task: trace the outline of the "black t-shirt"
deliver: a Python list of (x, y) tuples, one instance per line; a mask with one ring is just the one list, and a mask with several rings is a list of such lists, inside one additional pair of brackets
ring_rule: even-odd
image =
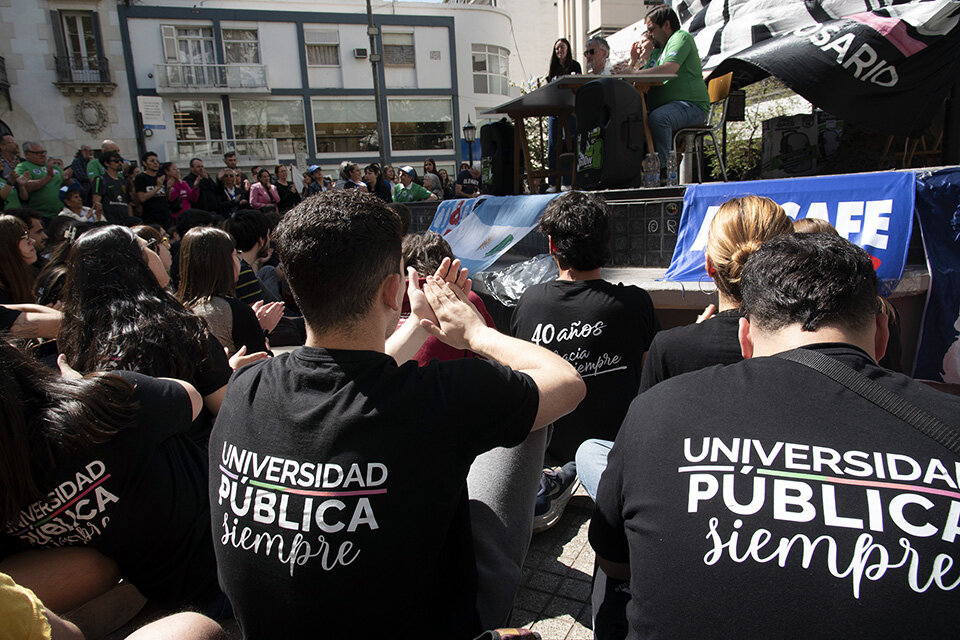
[(128, 197), (125, 180), (119, 177), (115, 179), (104, 173), (95, 178), (92, 192), (100, 196), (105, 220), (117, 224), (124, 224), (130, 216), (128, 206), (132, 200)]
[(539, 401), (538, 390), (530, 377), (485, 361), (471, 359), (418, 366), (413, 360), (400, 366), (383, 353), (305, 348), (239, 369), (229, 386), (210, 441), (210, 498), (220, 579), (246, 639), (326, 637), (383, 637), (396, 636), (398, 625), (429, 637), (470, 638), (479, 633), (475, 607), (472, 545), (467, 515), (465, 478), (475, 456), (497, 446), (514, 446), (524, 440), (533, 424)]
[(286, 186), (275, 181), (272, 183), (276, 186), (280, 200), (278, 204), (278, 211), (282, 214), (288, 211), (298, 204), (302, 200), (300, 195), (297, 191), (294, 182), (288, 182)]
[(177, 383), (125, 371), (114, 373), (137, 386), (134, 398), (139, 404), (134, 425), (115, 434), (109, 441), (58, 460), (56, 466), (37, 479), (41, 490), (50, 496), (23, 509), (18, 520), (4, 523), (0, 555), (24, 548), (90, 545), (118, 563), (122, 575), (144, 594), (166, 608), (207, 605), (219, 595), (210, 527), (205, 454), (190, 438), (192, 411), (188, 393)]
[(199, 190), (197, 202), (192, 207), (214, 213), (217, 213), (219, 209), (218, 192), (218, 183), (211, 178), (200, 178), (195, 173), (189, 172), (184, 179), (190, 187), (196, 186)]
[(738, 337), (739, 323), (742, 314), (740, 310), (728, 310), (719, 313), (701, 323), (680, 326), (658, 333), (651, 344), (643, 367), (640, 386), (641, 392), (671, 377), (717, 364), (732, 364), (743, 360)]
[(232, 317), (232, 323), (231, 336), (236, 350), (245, 345), (247, 354), (251, 354), (266, 351), (266, 344), (264, 334), (254, 311), (250, 306), (233, 297), (227, 296), (223, 298), (230, 306)]
[[(925, 435), (815, 370), (775, 357), (763, 357), (677, 376), (652, 388), (632, 403), (601, 480), (589, 538), (597, 554), (611, 561), (630, 563), (632, 599), (627, 611), (632, 638), (953, 638), (960, 627), (956, 534), (960, 533), (960, 463), (955, 455)], [(928, 388), (907, 377), (879, 368), (863, 351), (850, 345), (824, 344), (811, 347), (843, 362), (960, 430), (960, 399)]]
[(524, 292), (512, 316), (511, 331), (515, 337), (538, 344), (562, 356), (579, 371), (587, 387), (587, 396), (573, 412), (555, 422), (549, 450), (552, 455), (564, 461), (573, 460), (577, 449), (584, 440), (591, 438), (614, 439), (629, 405), (638, 392), (643, 355), (660, 326), (649, 294), (639, 287), (616, 284), (598, 279), (586, 281), (554, 281), (530, 287)]
[(367, 183), (368, 189), (375, 195), (385, 202), (389, 203), (393, 201), (392, 191), (385, 181), (382, 179), (378, 179), (376, 183), (372, 189), (370, 188), (369, 183)]
[(141, 205), (144, 223), (152, 224), (156, 223), (167, 227), (172, 221), (169, 201), (163, 186), (157, 187), (157, 176), (151, 176), (144, 173), (139, 173), (134, 180), (135, 193), (153, 193), (155, 189), (164, 189), (164, 195), (147, 198)]
[(18, 310), (11, 309), (5, 306), (0, 306), (0, 332), (6, 332), (10, 330), (20, 315), (22, 313)]
[(466, 194), (471, 195), (477, 192), (480, 186), (480, 182), (479, 178), (474, 177), (470, 170), (463, 170), (457, 175), (456, 183), (461, 185), (461, 191)]

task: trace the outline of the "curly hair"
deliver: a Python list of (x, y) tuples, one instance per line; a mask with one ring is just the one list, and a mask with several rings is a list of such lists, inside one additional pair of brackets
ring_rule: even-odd
[(554, 256), (562, 269), (574, 269), (580, 271), (589, 271), (604, 266), (611, 257), (610, 242), (611, 236), (608, 210), (604, 201), (595, 195), (574, 191), (570, 191), (552, 200), (547, 206), (538, 223), (538, 230), (551, 238), (555, 246)]
[(68, 261), (69, 272), (62, 292), (63, 320), (58, 340), (61, 351), (73, 367), (83, 372), (120, 369), (131, 370), (153, 376), (174, 377), (191, 381), (206, 352), (207, 327), (203, 320), (188, 310), (160, 285), (144, 260), (139, 241), (129, 228), (113, 225), (88, 231), (76, 241)]

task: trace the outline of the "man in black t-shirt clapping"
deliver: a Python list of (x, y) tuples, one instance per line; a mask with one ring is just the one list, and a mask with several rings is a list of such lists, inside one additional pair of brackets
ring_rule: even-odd
[(173, 222), (166, 190), (164, 184), (165, 176), (158, 174), (159, 168), (159, 161), (156, 153), (147, 151), (141, 158), (143, 170), (134, 180), (135, 194), (142, 206), (143, 222), (147, 224), (159, 224), (165, 229)]
[(456, 198), (472, 198), (481, 195), (481, 179), (480, 163), (475, 161), (469, 168), (461, 170), (457, 177), (455, 184), (455, 194)]

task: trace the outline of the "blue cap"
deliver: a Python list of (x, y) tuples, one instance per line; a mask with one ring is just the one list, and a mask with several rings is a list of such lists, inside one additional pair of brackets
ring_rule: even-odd
[(59, 191), (59, 198), (63, 203), (71, 191), (72, 192), (78, 192), (82, 193), (82, 187), (78, 182), (74, 182), (70, 184), (62, 187)]

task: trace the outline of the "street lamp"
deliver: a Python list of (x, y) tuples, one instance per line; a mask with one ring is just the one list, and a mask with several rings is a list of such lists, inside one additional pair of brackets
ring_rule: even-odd
[(463, 126), (463, 133), (465, 141), (468, 143), (469, 155), (469, 161), (472, 168), (473, 163), (473, 153), (472, 146), (476, 138), (476, 127), (470, 120), (469, 115), (467, 124)]

